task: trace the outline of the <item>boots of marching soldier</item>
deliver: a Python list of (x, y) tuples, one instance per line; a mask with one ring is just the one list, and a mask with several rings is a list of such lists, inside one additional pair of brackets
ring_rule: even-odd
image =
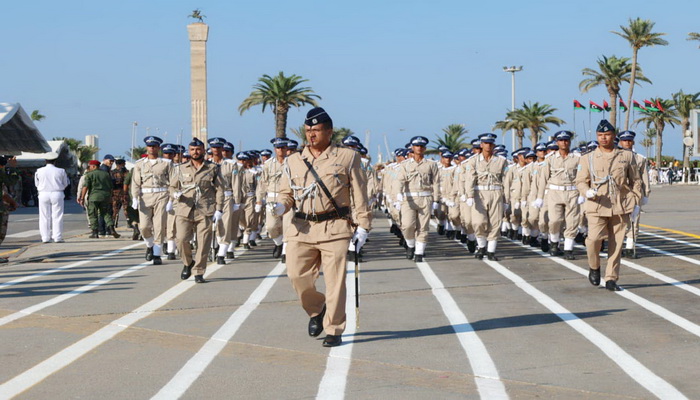
[(405, 240), (406, 244), (406, 258), (410, 260), (414, 259), (416, 240), (414, 239), (407, 239)]
[(89, 238), (99, 238), (98, 231), (97, 229), (93, 229), (91, 235), (90, 234)]
[(546, 238), (542, 238), (540, 242), (540, 247), (542, 251), (546, 253), (550, 251), (549, 240)]
[(462, 234), (461, 230), (456, 230), (455, 232), (454, 239), (460, 241), (461, 241), (463, 235)]
[(585, 241), (585, 236), (583, 232), (578, 232), (574, 240), (578, 244), (583, 244)]
[(467, 248), (470, 254), (473, 254), (476, 250), (477, 245), (476, 240), (467, 240)]
[(539, 247), (540, 245), (538, 241), (537, 236), (530, 236), (529, 241), (529, 246), (532, 247)]
[(522, 244), (524, 245), (528, 245), (530, 241), (530, 236), (528, 235), (523, 234), (521, 240)]
[(468, 234), (464, 233), (462, 233), (462, 235), (460, 239), (460, 243), (464, 244), (468, 242)]
[(496, 257), (495, 253), (497, 245), (497, 240), (489, 240), (487, 243), (486, 251), (487, 259), (491, 261), (499, 261), (498, 257)]
[(426, 243), (420, 242), (416, 242), (415, 245), (415, 250), (414, 261), (417, 262), (423, 262), (423, 259), (426, 246)]
[(140, 236), (140, 232), (137, 224), (136, 223), (132, 223), (132, 230), (133, 228), (132, 236), (132, 240), (137, 241), (138, 241)]
[(272, 257), (275, 259), (279, 259), (281, 257), (282, 249), (283, 245), (281, 244), (279, 245), (275, 245), (273, 249)]
[(114, 226), (111, 226), (106, 228), (108, 234), (112, 235), (115, 238), (120, 238), (121, 236), (116, 230)]
[(486, 249), (485, 247), (477, 249), (475, 254), (475, 258), (479, 260), (483, 260), (483, 259), (486, 254)]
[(438, 236), (439, 235), (444, 235), (445, 233), (445, 229), (444, 225), (438, 224), (437, 229)]
[(509, 229), (508, 231), (508, 235), (507, 237), (511, 240), (515, 240), (517, 235), (516, 232), (517, 231), (513, 229)]
[(452, 240), (455, 238), (455, 231), (453, 230), (448, 230), (445, 235), (447, 239)]
[(564, 254), (562, 250), (559, 247), (559, 243), (557, 242), (552, 242), (550, 243), (549, 254), (552, 256), (561, 256)]

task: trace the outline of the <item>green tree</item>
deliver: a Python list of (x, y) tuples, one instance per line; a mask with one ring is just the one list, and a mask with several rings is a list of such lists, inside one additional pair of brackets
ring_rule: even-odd
[(77, 156), (79, 161), (81, 165), (86, 163), (93, 159), (94, 155), (99, 151), (99, 147), (88, 145), (83, 145), (78, 148)]
[[(617, 127), (617, 119), (618, 99), (621, 82), (630, 83), (632, 66), (629, 62), (631, 59), (623, 57), (619, 58), (614, 55), (609, 57), (603, 56), (597, 60), (598, 70), (588, 68), (584, 68), (581, 73), (587, 77), (580, 82), (579, 88), (583, 94), (596, 86), (604, 85), (610, 97), (610, 103), (611, 107), (610, 116), (611, 123)], [(651, 83), (643, 74), (640, 66), (638, 64), (637, 68), (636, 85), (641, 81)]]
[[(688, 35), (688, 36), (687, 40), (698, 41), (700, 41), (700, 33), (694, 32), (690, 32)], [(699, 47), (700, 49), (700, 46)]]
[(341, 127), (339, 128), (334, 128), (332, 137), (331, 138), (331, 142), (337, 144), (335, 145), (339, 145), (345, 137), (355, 135), (353, 131), (348, 128)]
[(642, 116), (635, 121), (635, 123), (644, 123), (647, 128), (654, 127), (656, 131), (656, 163), (657, 167), (661, 167), (661, 162), (663, 142), (663, 132), (666, 125), (670, 125), (674, 127), (682, 122), (678, 119), (679, 113), (675, 108), (672, 100), (664, 100), (659, 98), (655, 99), (650, 100), (655, 104), (659, 104), (663, 107), (657, 111), (650, 110), (642, 111)]
[[(690, 114), (692, 109), (700, 108), (700, 93), (690, 94), (685, 94), (682, 89), (678, 92), (673, 94), (673, 103), (681, 119), (681, 128), (682, 136), (684, 137), (686, 131), (690, 129)], [(683, 144), (683, 168), (685, 169), (689, 168), (689, 148)]]
[(77, 153), (82, 144), (82, 141), (78, 139), (63, 137), (55, 137), (51, 139), (54, 140), (63, 140), (67, 145), (72, 152), (77, 155)]
[(625, 119), (625, 130), (629, 129), (630, 114), (632, 109), (632, 101), (634, 86), (636, 82), (638, 54), (639, 49), (643, 47), (649, 47), (657, 45), (663, 46), (668, 45), (667, 41), (661, 38), (666, 33), (658, 33), (652, 32), (655, 23), (650, 20), (643, 20), (639, 17), (635, 19), (629, 19), (629, 26), (620, 26), (622, 32), (612, 31), (614, 34), (618, 35), (628, 41), (633, 51), (632, 62), (632, 67), (630, 81), (628, 101), (628, 108)]
[(434, 148), (426, 150), (426, 154), (440, 154), (438, 147), (443, 146), (447, 147), (452, 152), (456, 152), (462, 149), (469, 147), (468, 139), (467, 135), (468, 131), (463, 124), (451, 124), (442, 129), (442, 135), (437, 135), (437, 144)]
[(192, 18), (198, 20), (198, 22), (203, 22), (203, 19), (207, 17), (206, 16), (202, 14), (200, 9), (196, 9), (191, 12), (193, 13), (189, 15), (188, 18)]
[(141, 159), (141, 156), (147, 152), (147, 148), (144, 146), (137, 146), (132, 148), (126, 153), (126, 157), (129, 158), (133, 158), (133, 160), (137, 160)]
[(655, 142), (656, 136), (656, 129), (654, 128), (649, 128), (644, 130), (644, 138), (641, 143), (646, 149), (646, 157), (650, 159), (650, 151), (653, 147)]
[(516, 110), (506, 112), (506, 120), (497, 121), (492, 129), (497, 130), (501, 130), (505, 136), (507, 131), (514, 130), (516, 138), (515, 147), (519, 148), (523, 147), (523, 141), (525, 130), (528, 126), (526, 121), (520, 109), (514, 109)]
[(533, 103), (529, 102), (525, 103), (516, 117), (522, 119), (530, 132), (531, 146), (534, 147), (539, 141), (541, 134), (549, 130), (549, 125), (552, 124), (558, 126), (566, 122), (565, 121), (552, 115), (557, 109), (547, 104)]
[(267, 107), (271, 108), (275, 116), (275, 127), (276, 137), (286, 137), (287, 115), (290, 107), (300, 107), (304, 105), (318, 106), (315, 99), (321, 99), (321, 97), (315, 94), (310, 87), (299, 87), (300, 84), (309, 81), (297, 75), (285, 76), (281, 71), (275, 76), (263, 75), (253, 87), (254, 89), (238, 108), (241, 115), (253, 106), (262, 105), (262, 113)]
[(42, 115), (39, 110), (33, 110), (30, 116), (31, 120), (34, 121), (41, 121), (45, 119), (46, 118), (45, 115)]
[(290, 131), (299, 139), (300, 143), (305, 146), (307, 144), (307, 140), (305, 134), (305, 125), (301, 124), (298, 128), (290, 128)]

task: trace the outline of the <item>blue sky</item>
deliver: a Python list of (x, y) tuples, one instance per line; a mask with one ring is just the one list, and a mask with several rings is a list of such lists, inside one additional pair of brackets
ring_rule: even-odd
[[(413, 135), (424, 135), (432, 139), (451, 123), (465, 124), (471, 138), (489, 130), (511, 106), (510, 75), (501, 70), (506, 65), (524, 65), (524, 70), (516, 74), (516, 103), (536, 101), (558, 107), (557, 116), (567, 121), (566, 129), (573, 129), (573, 98), (587, 105), (590, 99), (600, 104), (608, 96), (603, 86), (583, 95), (578, 89), (583, 67), (594, 68), (600, 55), (632, 56), (626, 41), (610, 32), (634, 17), (654, 20), (656, 32), (666, 32), (670, 46), (641, 49), (638, 62), (654, 84), (636, 87), (634, 98), (665, 97), (682, 88), (686, 93), (700, 91), (700, 50), (697, 42), (686, 41), (688, 31), (700, 31), (700, 3), (696, 0), (661, 2), (562, 1), (500, 2), (446, 1), (204, 1), (7, 1), (3, 7), (0, 101), (20, 102), (28, 112), (37, 108), (48, 117), (38, 125), (45, 137), (66, 136), (82, 139), (89, 134), (99, 134), (101, 153), (125, 154), (130, 146), (132, 123), (138, 121), (139, 145), (147, 130), (173, 142), (182, 130), (186, 139), (190, 137), (189, 45), (186, 29), (192, 9), (201, 8), (211, 29), (208, 45), (209, 135), (226, 137), (239, 149), (266, 148), (274, 134), (274, 115), (257, 107), (240, 116), (237, 108), (261, 74), (291, 73), (306, 77), (337, 126), (353, 129), (364, 142), (365, 132), (371, 132), (370, 153), (376, 158), (378, 144), (385, 153), (384, 135), (392, 149), (403, 145)], [(681, 156), (680, 129), (668, 127), (664, 134), (664, 154)], [(576, 130), (585, 138), (583, 122), (588, 130), (588, 111), (576, 113)], [(299, 127), (307, 109), (289, 112), (289, 127)], [(602, 116), (593, 113), (594, 126)]]

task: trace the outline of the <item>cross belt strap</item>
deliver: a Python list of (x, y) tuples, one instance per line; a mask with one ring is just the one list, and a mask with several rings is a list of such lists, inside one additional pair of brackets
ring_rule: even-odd
[[(335, 218), (349, 219), (350, 223), (354, 225), (350, 219), (347, 207), (340, 209), (332, 196), (330, 192), (320, 177), (311, 164), (306, 158), (301, 158), (307, 167), (314, 177), (318, 185), (322, 190), (329, 200), (334, 209), (335, 213), (338, 216)], [(301, 212), (297, 214), (302, 214)]]

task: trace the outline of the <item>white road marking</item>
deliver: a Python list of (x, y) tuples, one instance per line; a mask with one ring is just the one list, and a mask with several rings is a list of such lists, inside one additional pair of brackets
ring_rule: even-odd
[(637, 247), (668, 256), (684, 261), (697, 265), (700, 265), (700, 260), (693, 259), (688, 257), (676, 254), (675, 253), (663, 250), (649, 246), (638, 243), (636, 245)]
[(26, 218), (28, 219), (23, 219), (11, 221), (12, 222), (24, 222), (39, 221), (39, 218)]
[(280, 262), (271, 271), (249, 297), (244, 304), (239, 307), (219, 329), (200, 349), (152, 399), (162, 399), (167, 400), (180, 398), (204, 371), (214, 359), (219, 354), (245, 321), (267, 295), (278, 278), (285, 271), (286, 266)]
[(698, 244), (682, 240), (669, 237), (644, 231), (640, 231), (639, 233), (646, 235), (671, 241), (689, 246), (694, 247), (700, 248), (700, 244)]
[(35, 274), (19, 278), (6, 282), (0, 284), (0, 289), (38, 278), (44, 276), (68, 269), (84, 265), (91, 262), (101, 260), (121, 253), (127, 250), (145, 244), (142, 242), (133, 244), (113, 251), (109, 253), (71, 264), (45, 271)]
[[(326, 368), (317, 393), (316, 399), (326, 400), (331, 399), (340, 400), (344, 399), (348, 373), (351, 365), (353, 340), (346, 341), (340, 346), (331, 348), (327, 360)], [(348, 262), (347, 267), (348, 274), (346, 278), (346, 287), (347, 294), (346, 301), (346, 329), (343, 335), (347, 337), (353, 337), (356, 332), (355, 297), (354, 263)]]
[[(111, 323), (52, 356), (40, 363), (0, 385), (0, 399), (11, 398), (34, 386), (61, 369), (67, 366), (139, 321), (147, 317), (194, 286), (195, 282), (191, 279), (179, 283), (173, 287), (147, 303)], [(225, 266), (212, 263), (206, 268), (209, 276)], [(236, 252), (236, 256), (243, 254), (246, 250)]]
[(30, 230), (12, 234), (6, 235), (6, 238), (25, 238), (40, 235), (40, 230), (36, 229), (37, 230)]

